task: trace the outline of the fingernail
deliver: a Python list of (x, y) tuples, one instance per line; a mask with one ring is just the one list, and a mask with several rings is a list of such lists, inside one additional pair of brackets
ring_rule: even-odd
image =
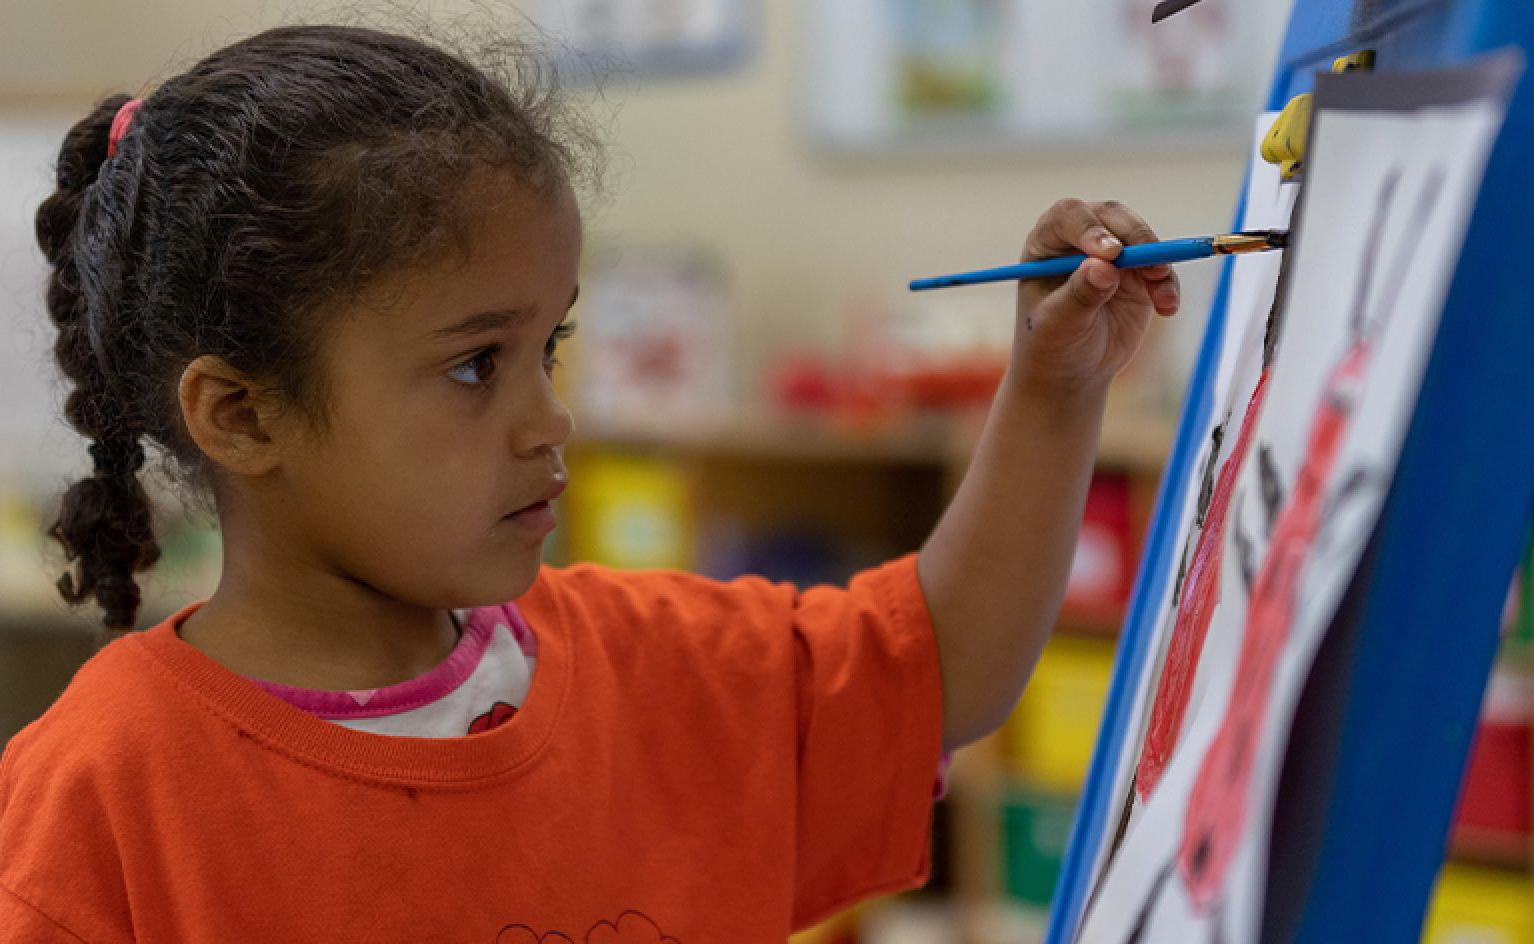
[(1179, 303), (1179, 294), (1177, 290), (1169, 286), (1165, 286), (1155, 291), (1156, 301), (1163, 307), (1173, 306)]
[(1112, 288), (1117, 280), (1117, 273), (1105, 265), (1094, 265), (1089, 267), (1087, 278), (1094, 287), (1100, 290), (1106, 290)]
[(1115, 237), (1111, 235), (1104, 235), (1099, 238), (1099, 244), (1104, 250), (1111, 251), (1121, 248), (1121, 242)]

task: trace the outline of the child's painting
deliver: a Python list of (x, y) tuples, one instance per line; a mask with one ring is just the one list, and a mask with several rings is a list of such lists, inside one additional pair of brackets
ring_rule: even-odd
[[(1179, 490), (1174, 507), (1181, 509), (1174, 533), (1179, 535), (1166, 571), (1143, 581), (1152, 601), (1147, 610), (1153, 623), (1151, 647), (1137, 682), (1126, 729), (1133, 734), (1112, 772), (1114, 805), (1091, 871), (1096, 876), (1114, 847), (1124, 820), (1138, 808), (1136, 777), (1155, 697), (1162, 686), (1189, 686), (1180, 714), (1201, 700), (1204, 680), (1185, 667), (1187, 653), (1168, 659), (1168, 647), (1179, 619), (1188, 626), (1179, 642), (1185, 649), (1191, 641), (1189, 620), (1202, 615), (1194, 607), (1195, 598), (1208, 592), (1207, 581), (1220, 570), (1219, 536), (1223, 534), (1235, 472), (1239, 471), (1250, 440), (1250, 426), (1261, 410), (1267, 331), (1274, 312), (1282, 253), (1258, 253), (1230, 258), (1229, 293), (1209, 395), (1211, 406), (1193, 433), (1197, 448), (1189, 477), (1171, 486)], [(1278, 113), (1259, 114), (1254, 131), (1241, 229), (1289, 229), (1299, 185), (1282, 181), (1277, 168), (1261, 160), (1259, 146)], [(1162, 731), (1170, 726), (1169, 703), (1163, 702), (1156, 724)], [(1174, 671), (1163, 675), (1161, 671), (1170, 662)]]
[[(1181, 543), (1156, 620), (1155, 643), (1139, 685), (1138, 714), (1118, 765), (1117, 794), (1078, 939), (1113, 944), (1143, 941), (1256, 941), (1261, 924), (1270, 815), (1295, 703), (1388, 491), (1502, 109), (1500, 101), (1473, 94), (1445, 102), (1454, 82), (1375, 76), (1326, 77), (1322, 84), (1293, 243), (1281, 273), (1265, 272), (1260, 283), (1234, 284), (1213, 418), (1190, 491)], [(1287, 186), (1267, 191), (1254, 185), (1248, 209), (1282, 214)]]

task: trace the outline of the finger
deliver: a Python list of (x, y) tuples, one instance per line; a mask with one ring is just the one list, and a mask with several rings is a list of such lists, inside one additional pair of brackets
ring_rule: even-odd
[(1090, 205), (1078, 199), (1068, 198), (1057, 202), (1041, 217), (1028, 238), (1023, 260), (1046, 258), (1077, 252), (1111, 260), (1122, 251), (1122, 242), (1097, 215)]
[(1140, 279), (1147, 299), (1152, 303), (1159, 314), (1166, 315), (1175, 314), (1180, 307), (1181, 289), (1179, 277), (1171, 266), (1165, 264), (1128, 270)]
[[(1179, 278), (1171, 266), (1163, 264), (1132, 270), (1142, 280), (1147, 295), (1157, 312), (1164, 316), (1175, 314), (1180, 306), (1181, 291)], [(1139, 214), (1118, 201), (1105, 201), (1094, 206), (1097, 216), (1123, 240), (1126, 245), (1159, 241), (1157, 234)]]
[(1180, 309), (1181, 291), (1179, 278), (1170, 265), (1159, 265), (1134, 270), (1140, 277), (1148, 297), (1159, 314), (1167, 316), (1174, 314)]
[(1096, 258), (1086, 260), (1063, 284), (1052, 292), (1038, 307), (1047, 320), (1063, 319), (1072, 320), (1092, 316), (1113, 297), (1119, 288), (1124, 273), (1108, 262)]
[(1149, 289), (1153, 289), (1159, 285), (1169, 285), (1176, 289), (1180, 290), (1180, 278), (1170, 266), (1159, 265), (1135, 269), (1133, 271), (1139, 274)]
[(1180, 277), (1170, 265), (1159, 265), (1135, 270), (1139, 275), (1149, 298), (1159, 314), (1166, 315), (1174, 314), (1180, 309), (1181, 295)]
[(1150, 298), (1158, 314), (1168, 316), (1175, 314), (1180, 308), (1181, 299), (1180, 286), (1174, 273), (1169, 279), (1156, 282), (1147, 282), (1146, 287)]
[(1090, 205), (1099, 220), (1117, 237), (1126, 245), (1159, 241), (1156, 233), (1140, 215), (1119, 201), (1109, 200)]

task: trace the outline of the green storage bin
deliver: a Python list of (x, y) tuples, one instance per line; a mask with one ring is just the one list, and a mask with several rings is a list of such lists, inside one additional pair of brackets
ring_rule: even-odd
[(1007, 792), (1002, 802), (1003, 856), (1003, 888), (1008, 896), (1027, 906), (1045, 909), (1049, 907), (1071, 832), (1077, 797), (1051, 794), (1040, 791), (1016, 788)]

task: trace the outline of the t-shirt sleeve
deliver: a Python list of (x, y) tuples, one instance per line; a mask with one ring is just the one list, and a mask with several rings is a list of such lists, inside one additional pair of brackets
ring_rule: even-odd
[[(0, 881), (0, 944), (20, 944), (24, 942), (40, 944), (83, 944), (83, 939), (66, 928), (24, 899)], [(5, 744), (5, 750), (0, 753), (0, 823), (4, 820), (10, 800), (8, 766), (16, 740)], [(5, 861), (7, 851), (4, 842), (0, 841), (0, 861)], [(1, 840), (5, 832), (0, 829)]]
[(43, 736), (48, 717), (31, 723), (11, 739), (0, 756), (0, 944), (75, 942), (102, 944), (132, 940), (126, 887), (108, 815), (100, 802), (99, 784), (115, 785), (101, 767), (79, 760), (103, 753), (101, 738)]
[(798, 710), (797, 860), (793, 927), (806, 928), (864, 898), (907, 890), (924, 884), (930, 876), (933, 803), (942, 760), (941, 682), (936, 641), (913, 554), (856, 575), (846, 588), (815, 587), (800, 595), (794, 617)]
[(933, 808), (943, 776), (941, 676), (936, 638), (912, 554), (856, 574), (846, 586), (799, 587), (754, 576), (719, 581), (679, 571), (617, 571), (590, 564), (545, 569), (535, 587), (516, 602), (535, 630), (557, 628), (585, 658), (580, 695), (588, 704), (637, 703), (653, 707), (647, 726), (648, 761), (684, 770), (696, 766), (702, 750), (713, 768), (760, 776), (748, 789), (752, 813), (774, 823), (768, 849), (790, 874), (774, 873), (764, 884), (785, 895), (793, 929), (807, 928), (865, 898), (919, 887), (930, 876)]
[(3, 885), (0, 885), (0, 944), (85, 944), (84, 940), (50, 918), (16, 895)]

